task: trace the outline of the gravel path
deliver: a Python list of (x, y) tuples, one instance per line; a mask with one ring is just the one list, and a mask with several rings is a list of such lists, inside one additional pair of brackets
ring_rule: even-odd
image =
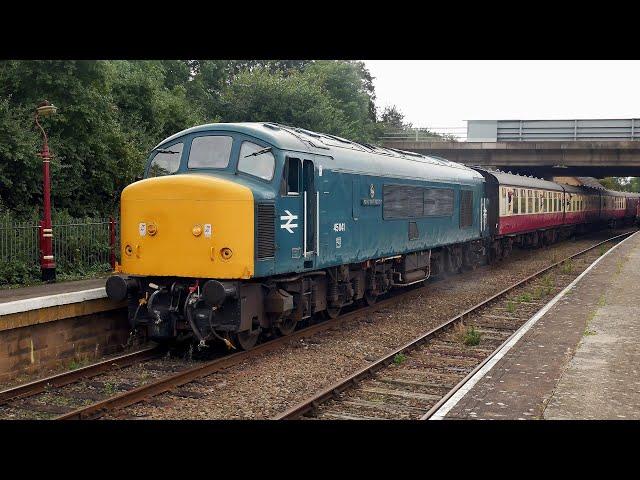
[(604, 231), (574, 240), (566, 241), (544, 249), (534, 250), (515, 250), (507, 261), (433, 283), (416, 292), (410, 302), (383, 309), (365, 318), (359, 318), (331, 329), (297, 341), (291, 341), (274, 351), (255, 357), (228, 369), (190, 383), (187, 387), (200, 398), (183, 398), (169, 393), (158, 396), (148, 403), (137, 404), (105, 418), (193, 419), (261, 419), (268, 418), (292, 406), (343, 377), (359, 369), (446, 320), (544, 267), (612, 235), (612, 231)]

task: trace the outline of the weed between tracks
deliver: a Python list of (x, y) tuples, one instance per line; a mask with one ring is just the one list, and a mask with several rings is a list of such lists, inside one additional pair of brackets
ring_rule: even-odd
[(481, 339), (481, 334), (476, 330), (474, 326), (466, 326), (463, 322), (459, 322), (454, 328), (453, 336), (455, 340), (467, 346), (475, 346), (479, 344)]
[(562, 264), (561, 268), (561, 272), (564, 274), (570, 274), (573, 272), (574, 264), (573, 266), (573, 261), (574, 260), (570, 259), (568, 260)]
[(393, 359), (393, 363), (396, 365), (399, 365), (403, 363), (406, 360), (407, 356), (401, 353), (399, 353), (395, 355)]

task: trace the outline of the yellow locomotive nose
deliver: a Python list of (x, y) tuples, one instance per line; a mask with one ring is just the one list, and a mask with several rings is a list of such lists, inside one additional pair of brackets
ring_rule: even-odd
[(133, 184), (124, 189), (121, 199), (121, 244), (123, 248), (121, 271), (126, 274), (137, 275), (199, 277), (225, 279), (249, 279), (254, 271), (254, 205), (252, 192), (248, 188), (228, 180), (208, 175), (182, 174), (147, 179)]

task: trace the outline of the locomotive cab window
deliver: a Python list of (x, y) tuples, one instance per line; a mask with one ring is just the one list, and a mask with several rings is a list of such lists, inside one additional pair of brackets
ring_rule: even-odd
[(294, 158), (286, 158), (281, 187), (281, 195), (285, 196), (288, 195), (300, 195), (300, 177), (301, 163), (300, 159)]
[(189, 153), (188, 168), (209, 168), (222, 169), (228, 166), (233, 141), (232, 137), (228, 136), (211, 135), (209, 136), (200, 136), (193, 139)]
[(183, 148), (183, 143), (181, 142), (162, 149), (158, 149), (150, 164), (147, 176), (148, 178), (173, 174), (178, 170)]
[(275, 158), (271, 151), (271, 147), (264, 147), (248, 141), (244, 141), (241, 146), (238, 165), (238, 172), (244, 173), (266, 180), (272, 180), (275, 167)]

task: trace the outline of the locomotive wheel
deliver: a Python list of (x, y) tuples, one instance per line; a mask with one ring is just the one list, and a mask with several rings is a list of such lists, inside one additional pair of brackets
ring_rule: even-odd
[(297, 320), (291, 319), (287, 319), (280, 322), (277, 326), (276, 324), (276, 329), (280, 335), (285, 336), (289, 335), (293, 333), (295, 329), (297, 324)]
[(233, 343), (238, 346), (243, 350), (249, 350), (253, 348), (256, 344), (260, 335), (260, 331), (250, 331), (246, 330), (246, 331), (239, 332), (231, 334), (231, 338)]
[(340, 315), (341, 307), (327, 307), (325, 311), (325, 315), (330, 319), (334, 319), (338, 317)]
[(366, 304), (366, 305), (371, 306), (375, 304), (377, 300), (378, 295), (375, 294), (369, 291), (366, 291), (363, 298)]

